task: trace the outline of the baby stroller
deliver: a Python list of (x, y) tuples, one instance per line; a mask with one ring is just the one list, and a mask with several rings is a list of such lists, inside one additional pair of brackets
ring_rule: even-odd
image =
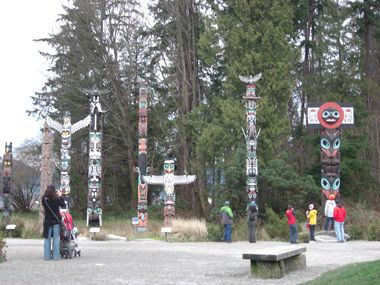
[(81, 250), (79, 249), (77, 240), (78, 232), (77, 228), (75, 227), (74, 226), (73, 220), (71, 214), (66, 211), (61, 211), (62, 222), (60, 240), (60, 253), (61, 257), (68, 258), (76, 257), (81, 255)]

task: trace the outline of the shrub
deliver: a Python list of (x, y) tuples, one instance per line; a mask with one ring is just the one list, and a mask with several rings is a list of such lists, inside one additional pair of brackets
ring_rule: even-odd
[(6, 244), (5, 239), (4, 240), (5, 235), (3, 230), (0, 230), (0, 263), (6, 260), (6, 246), (7, 248)]
[(177, 218), (173, 220), (172, 227), (172, 232), (177, 239), (184, 241), (201, 241), (206, 239), (207, 237), (207, 229), (206, 224), (204, 220), (192, 219), (183, 219)]
[[(346, 205), (347, 215), (345, 223), (345, 228), (346, 232), (350, 235), (352, 239), (364, 239), (375, 240), (376, 236), (378, 236), (376, 228), (376, 223), (380, 223), (380, 218), (378, 213), (374, 209), (370, 208), (366, 202), (358, 202), (360, 203), (355, 203), (351, 205)], [(369, 221), (373, 221), (369, 225)]]
[(367, 236), (366, 230), (367, 232), (367, 227), (363, 224), (352, 224), (345, 226), (345, 232), (349, 234), (352, 240), (359, 240), (365, 238), (366, 234)]
[(373, 241), (380, 241), (380, 220), (378, 219), (376, 219), (369, 224), (368, 229), (368, 240)]
[(298, 237), (298, 241), (301, 243), (308, 243), (310, 238), (309, 233), (307, 232), (302, 232), (300, 233), (299, 233)]
[(281, 217), (274, 212), (271, 208), (266, 208), (266, 212), (265, 229), (271, 239), (280, 240), (287, 240), (289, 235), (289, 228), (286, 221), (285, 217)]
[[(243, 217), (236, 219), (236, 220), (232, 226), (232, 232), (233, 240), (237, 240), (239, 241), (243, 240), (247, 240), (248, 236), (248, 234), (247, 221), (245, 217)], [(257, 232), (256, 235), (257, 237)]]
[(207, 239), (210, 241), (220, 241), (222, 238), (224, 229), (222, 224), (218, 223), (207, 223)]

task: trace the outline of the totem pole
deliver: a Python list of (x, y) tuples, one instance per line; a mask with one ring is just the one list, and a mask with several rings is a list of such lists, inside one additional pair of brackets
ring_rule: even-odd
[(87, 91), (88, 93), (92, 95), (90, 103), (90, 115), (91, 121), (89, 135), (89, 154), (88, 177), (88, 192), (87, 215), (87, 226), (94, 226), (98, 227), (102, 226), (102, 215), (101, 200), (100, 200), (102, 189), (102, 138), (103, 116), (105, 112), (102, 108), (99, 95), (105, 92), (97, 90)]
[(45, 121), (43, 129), (42, 147), (41, 168), (41, 176), (40, 180), (41, 188), (41, 197), (42, 197), (48, 185), (54, 184), (53, 183), (53, 162), (52, 158), (53, 144), (53, 135), (47, 123)]
[(140, 231), (145, 231), (146, 229), (148, 217), (147, 212), (147, 203), (148, 185), (142, 180), (142, 176), (147, 174), (147, 98), (147, 88), (146, 83), (142, 82), (139, 89), (139, 93), (138, 130), (139, 137), (138, 142), (138, 167), (136, 167), (136, 171), (138, 174), (138, 205), (137, 209), (138, 213), (138, 222), (137, 229)]
[(148, 184), (157, 185), (164, 185), (164, 190), (166, 195), (165, 200), (164, 217), (165, 215), (165, 227), (171, 227), (173, 218), (175, 217), (175, 207), (174, 205), (175, 201), (175, 197), (174, 186), (177, 185), (190, 184), (196, 180), (196, 175), (174, 175), (175, 164), (175, 160), (164, 160), (164, 175), (158, 176), (154, 175), (148, 176), (142, 176), (144, 181)]
[(89, 125), (91, 118), (90, 114), (84, 119), (78, 122), (73, 125), (71, 123), (71, 116), (70, 112), (65, 112), (63, 118), (63, 125), (55, 121), (48, 116), (47, 115), (46, 122), (49, 127), (57, 131), (61, 134), (61, 161), (58, 167), (61, 172), (61, 182), (60, 189), (64, 198), (66, 202), (69, 202), (70, 184), (70, 178), (69, 173), (70, 163), (71, 155), (70, 157), (71, 139), (71, 135), (83, 128)]
[(3, 211), (1, 219), (2, 220), (4, 219), (5, 223), (9, 223), (10, 222), (11, 214), (11, 199), (12, 177), (12, 143), (9, 144), (5, 143), (5, 152), (3, 156), (3, 173), (2, 171), (3, 179), (3, 190), (1, 194), (0, 206), (0, 210), (4, 210)]
[(248, 204), (257, 206), (257, 195), (258, 191), (257, 182), (258, 170), (257, 147), (257, 141), (260, 131), (261, 130), (257, 131), (256, 126), (256, 111), (257, 107), (256, 101), (261, 98), (256, 96), (256, 86), (257, 85), (253, 84), (261, 78), (261, 73), (253, 77), (238, 76), (242, 82), (246, 83), (246, 95), (243, 97), (246, 101), (246, 110), (247, 130), (245, 133), (243, 129), (243, 132), (245, 137), (247, 150), (246, 169), (246, 173), (247, 177), (246, 182), (246, 190), (248, 197)]
[(341, 133), (341, 128), (348, 128), (354, 126), (354, 108), (348, 104), (340, 105), (334, 102), (329, 102), (322, 104), (308, 104), (307, 113), (307, 120), (308, 128), (313, 129), (321, 129), (320, 134), (320, 141), (321, 171), (321, 183), (322, 203), (332, 195), (335, 198), (340, 196), (340, 155)]

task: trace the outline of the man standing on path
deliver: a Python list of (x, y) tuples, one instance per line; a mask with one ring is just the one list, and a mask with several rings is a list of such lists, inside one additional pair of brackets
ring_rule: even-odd
[(224, 226), (224, 233), (223, 240), (227, 242), (232, 242), (232, 231), (233, 215), (232, 211), (229, 205), (230, 205), (230, 202), (226, 200), (224, 205), (220, 210), (220, 216), (221, 222)]
[(285, 214), (288, 220), (288, 223), (290, 231), (290, 243), (293, 244), (297, 244), (298, 234), (298, 229), (296, 221), (296, 217), (294, 209), (292, 205), (288, 205), (288, 209), (286, 210)]
[(334, 221), (334, 226), (335, 232), (338, 242), (342, 242), (343, 243), (345, 241), (344, 236), (345, 236), (344, 229), (344, 223), (346, 215), (346, 211), (341, 202), (339, 201), (338, 200), (337, 205), (334, 209), (333, 213)]

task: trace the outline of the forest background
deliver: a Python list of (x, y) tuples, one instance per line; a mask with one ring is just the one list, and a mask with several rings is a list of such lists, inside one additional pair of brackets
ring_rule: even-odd
[[(342, 131), (340, 175), (342, 199), (348, 203), (365, 202), (367, 206), (379, 211), (380, 147), (380, 2), (373, 0), (356, 1), (306, 0), (180, 0), (158, 0), (150, 3), (147, 11), (135, 0), (72, 0), (59, 17), (60, 31), (38, 40), (48, 43), (52, 50), (40, 52), (50, 64), (50, 77), (32, 99), (34, 108), (29, 114), (39, 117), (49, 116), (60, 122), (65, 111), (70, 111), (73, 124), (89, 114), (89, 101), (81, 90), (94, 88), (110, 91), (101, 97), (103, 108), (107, 110), (103, 126), (103, 162), (102, 203), (104, 213), (137, 211), (137, 175), (134, 169), (138, 164), (138, 83), (145, 80), (149, 87), (148, 136), (148, 163), (152, 174), (162, 174), (164, 159), (177, 158), (177, 174), (197, 174), (197, 182), (188, 186), (176, 186), (176, 207), (198, 217), (212, 218), (225, 200), (230, 200), (235, 213), (244, 217), (247, 202), (246, 185), (246, 144), (242, 129), (247, 128), (244, 103), (245, 85), (237, 76), (263, 74), (257, 85), (258, 104), (257, 127), (261, 129), (257, 149), (259, 167), (258, 194), (259, 209), (269, 207), (280, 213), (290, 202), (298, 209), (305, 209), (309, 203), (321, 204), (319, 131), (306, 129), (305, 110), (309, 102), (350, 102), (355, 108), (355, 128)], [(14, 160), (14, 197), (16, 210), (28, 211), (32, 209), (40, 191), (39, 186), (41, 144), (29, 142), (17, 150)], [(87, 206), (88, 131), (79, 131), (72, 138), (71, 173), (71, 196), (74, 202), (73, 211), (85, 215)], [(162, 203), (162, 187), (149, 186), (148, 205)], [(55, 133), (55, 153), (60, 152), (60, 135)], [(59, 186), (59, 171), (54, 178)], [(149, 13), (149, 22), (143, 14)]]

